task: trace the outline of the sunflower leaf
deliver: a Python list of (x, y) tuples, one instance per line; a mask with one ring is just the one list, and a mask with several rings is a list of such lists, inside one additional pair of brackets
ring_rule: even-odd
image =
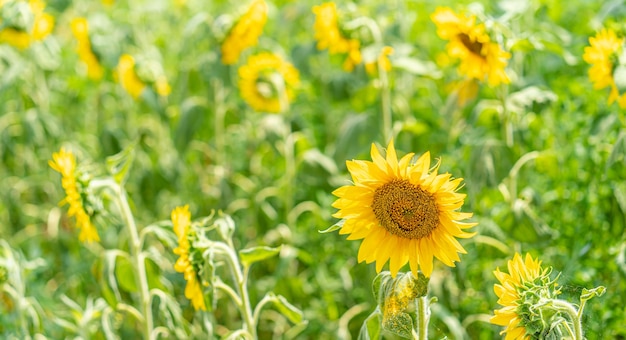
[(359, 333), (358, 340), (363, 340), (378, 339), (381, 337), (381, 333), (382, 315), (378, 307), (368, 317), (363, 323)]
[(324, 230), (318, 231), (320, 233), (328, 233), (333, 232), (342, 228), (345, 222), (345, 219), (342, 219), (330, 227)]
[(264, 260), (268, 258), (272, 257), (276, 255), (280, 252), (281, 248), (282, 247), (274, 248), (263, 246), (248, 248), (239, 251), (240, 259), (243, 265), (247, 267), (251, 265), (252, 263)]

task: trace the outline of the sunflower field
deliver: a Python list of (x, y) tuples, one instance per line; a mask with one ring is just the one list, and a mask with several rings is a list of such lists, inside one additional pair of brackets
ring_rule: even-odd
[(136, 0), (0, 0), (0, 339), (626, 339), (626, 4), (622, 1), (545, 0), (443, 1)]

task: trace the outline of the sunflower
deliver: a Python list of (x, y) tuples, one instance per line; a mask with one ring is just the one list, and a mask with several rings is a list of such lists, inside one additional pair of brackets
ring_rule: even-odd
[(446, 48), (449, 55), (455, 59), (460, 59), (460, 64), (458, 70), (460, 74), (482, 81), (486, 78), (490, 86), (495, 86), (503, 83), (508, 84), (510, 81), (504, 70), (511, 55), (503, 50), (498, 43), (492, 42), (486, 31), (484, 24), (475, 24), (476, 16), (458, 15), (447, 7), (438, 7), (430, 17), (437, 27), (437, 33), (441, 38), (449, 41)]
[(276, 113), (284, 111), (288, 106), (290, 100), (294, 98), (294, 88), (299, 85), (299, 74), (297, 69), (291, 64), (285, 61), (277, 55), (268, 52), (264, 52), (248, 58), (247, 64), (239, 68), (239, 87), (243, 98), (251, 107), (257, 111)]
[[(524, 315), (524, 310), (523, 305), (526, 301), (524, 292), (531, 292), (531, 296), (535, 299), (539, 296), (545, 295), (549, 296), (552, 295), (543, 282), (549, 273), (549, 268), (541, 269), (541, 261), (533, 259), (530, 254), (526, 254), (525, 259), (522, 259), (521, 254), (516, 253), (513, 259), (508, 261), (508, 269), (509, 273), (501, 273), (498, 267), (494, 273), (500, 284), (494, 285), (494, 290), (498, 298), (498, 303), (504, 307), (496, 311), (490, 321), (494, 324), (507, 327), (500, 334), (506, 333), (505, 339), (529, 339), (525, 325), (531, 322), (528, 317)], [(539, 293), (533, 288), (540, 287)]]
[(355, 66), (361, 63), (362, 57), (360, 50), (360, 44), (359, 40), (347, 38), (343, 35), (339, 27), (339, 20), (335, 2), (327, 2), (313, 7), (313, 13), (317, 16), (314, 23), (315, 37), (317, 41), (317, 48), (320, 50), (328, 49), (330, 54), (348, 54), (343, 65), (344, 70), (349, 72), (354, 70)]
[(117, 68), (117, 74), (118, 80), (123, 88), (135, 99), (139, 98), (144, 89), (145, 89), (146, 85), (138, 76), (135, 69), (135, 61), (133, 57), (127, 54), (125, 54), (120, 57)]
[(77, 18), (71, 21), (71, 29), (78, 42), (78, 53), (81, 60), (86, 64), (88, 77), (95, 80), (98, 80), (102, 78), (104, 71), (102, 65), (99, 63), (98, 58), (94, 53), (92, 49), (88, 31), (88, 23), (86, 18)]
[(339, 234), (349, 234), (348, 240), (363, 239), (358, 254), (358, 261), (367, 263), (376, 262), (376, 269), (379, 273), (386, 262), (390, 260), (390, 270), (392, 277), (396, 276), (400, 268), (408, 262), (413, 275), (417, 277), (419, 268), (427, 278), (432, 274), (434, 256), (449, 266), (454, 266), (454, 261), (460, 261), (457, 252), (467, 253), (456, 238), (470, 238), (475, 234), (462, 231), (478, 224), (458, 222), (471, 217), (471, 213), (456, 212), (463, 204), (465, 195), (456, 192), (462, 179), (452, 179), (450, 174), (437, 174), (439, 163), (430, 169), (430, 155), (427, 151), (414, 164), (410, 164), (414, 154), (410, 153), (398, 160), (392, 140), (387, 147), (386, 159), (381, 155), (373, 143), (371, 149), (372, 161), (355, 160), (345, 162), (355, 184), (341, 187), (332, 193), (339, 197), (332, 206), (340, 210), (332, 216), (345, 220)]
[(617, 100), (620, 108), (626, 108), (626, 94), (620, 95), (618, 88), (615, 81), (614, 71), (617, 66), (616, 63), (618, 57), (622, 52), (624, 42), (624, 38), (618, 38), (615, 32), (610, 29), (603, 29), (594, 37), (589, 38), (590, 46), (584, 48), (583, 60), (593, 66), (587, 71), (595, 89), (611, 88), (608, 103), (611, 104)]
[(5, 28), (0, 30), (0, 42), (6, 42), (20, 49), (25, 49), (29, 47), (33, 41), (40, 41), (47, 37), (52, 31), (54, 27), (54, 16), (44, 12), (46, 4), (40, 0), (30, 0), (28, 3), (28, 9), (20, 8), (24, 2), (20, 1), (8, 1), (6, 2), (0, 1), (0, 8), (12, 7), (8, 10), (15, 10), (18, 18), (23, 11), (29, 11), (33, 21), (29, 23), (28, 27), (24, 27), (24, 23), (4, 23), (0, 22)]
[(174, 269), (178, 272), (183, 273), (187, 284), (185, 290), (185, 295), (192, 303), (195, 310), (206, 310), (206, 306), (198, 273), (193, 264), (190, 255), (191, 246), (189, 240), (190, 235), (189, 230), (191, 225), (189, 205), (175, 208), (171, 213), (171, 217), (174, 231), (178, 238), (178, 247), (174, 249), (174, 253), (180, 256), (175, 263)]
[(264, 0), (254, 0), (244, 15), (234, 25), (223, 42), (221, 47), (222, 55), (222, 62), (227, 65), (236, 63), (242, 51), (249, 47), (254, 46), (258, 43), (258, 39), (261, 34), (267, 19), (267, 5)]
[(99, 241), (99, 236), (97, 230), (93, 224), (89, 215), (84, 208), (82, 194), (84, 185), (77, 180), (77, 174), (75, 157), (73, 153), (62, 148), (59, 152), (53, 154), (53, 160), (49, 160), (49, 166), (62, 175), (62, 184), (67, 196), (60, 204), (69, 204), (68, 215), (76, 217), (77, 226), (80, 230), (79, 241), (90, 243), (95, 241)]

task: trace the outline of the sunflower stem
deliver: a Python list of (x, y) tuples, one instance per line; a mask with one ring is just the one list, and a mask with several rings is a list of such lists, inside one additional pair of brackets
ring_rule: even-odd
[(393, 136), (392, 115), (390, 101), (390, 89), (388, 79), (388, 75), (383, 64), (383, 58), (378, 58), (377, 63), (381, 88), (381, 101), (383, 120), (383, 135), (385, 142), (389, 142)]
[(243, 329), (255, 339), (257, 338), (256, 329), (256, 324), (254, 319), (247, 287), (248, 271), (249, 267), (244, 267), (243, 272), (237, 255), (233, 248), (222, 242), (214, 242), (211, 246), (219, 250), (226, 255), (227, 261), (233, 275), (233, 278), (237, 287), (240, 298), (238, 303), (233, 298), (233, 302), (237, 303), (244, 323)]
[(427, 295), (417, 298), (417, 317), (418, 321), (417, 326), (418, 327), (417, 331), (417, 335), (418, 335), (417, 339), (422, 340), (428, 340), (428, 327), (430, 315), (429, 303)]
[(507, 95), (506, 87), (504, 85), (501, 87), (500, 96), (499, 94), (502, 109), (501, 114), (503, 130), (503, 135), (507, 147), (513, 147), (514, 143), (513, 128), (510, 115), (508, 108), (506, 99)]
[(554, 299), (552, 301), (552, 305), (569, 316), (572, 322), (574, 329), (574, 340), (583, 340), (583, 333), (581, 319), (579, 318), (579, 314), (575, 307), (570, 303), (564, 300)]
[(151, 339), (153, 327), (153, 320), (149, 289), (146, 273), (145, 260), (143, 252), (141, 250), (141, 245), (136, 224), (129, 205), (126, 193), (122, 186), (116, 183), (112, 183), (112, 187), (115, 192), (118, 199), (117, 201), (121, 213), (129, 234), (129, 245), (134, 267), (138, 282), (139, 288), (141, 308), (143, 312), (144, 322), (143, 326), (144, 339)]
[(225, 121), (224, 123), (225, 113), (224, 103), (226, 95), (224, 88), (220, 80), (214, 80), (212, 84), (214, 89), (215, 117), (214, 127), (216, 155), (215, 158), (215, 166), (222, 170), (217, 172), (219, 176), (218, 181), (220, 181), (224, 174), (224, 147), (225, 143), (224, 139)]

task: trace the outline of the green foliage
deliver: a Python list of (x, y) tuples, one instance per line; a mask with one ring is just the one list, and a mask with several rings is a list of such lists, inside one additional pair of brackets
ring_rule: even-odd
[[(75, 153), (80, 171), (95, 177), (108, 173), (128, 192), (128, 205), (136, 221), (155, 320), (154, 334), (162, 338), (222, 338), (242, 327), (241, 314), (214, 285), (232, 283), (225, 259), (209, 252), (202, 268), (208, 312), (195, 311), (185, 294), (186, 279), (173, 269), (178, 241), (169, 221), (173, 207), (189, 204), (193, 216), (212, 216), (205, 226), (238, 251), (243, 268), (255, 263), (248, 275), (249, 299), (253, 306), (265, 300), (274, 307), (258, 311), (258, 338), (321, 339), (394, 337), (382, 329), (382, 311), (352, 313), (357, 305), (378, 306), (369, 284), (377, 277), (373, 266), (357, 262), (359, 241), (348, 241), (336, 232), (343, 224), (332, 217), (333, 190), (351, 182), (344, 161), (368, 158), (370, 144), (386, 145), (383, 117), (383, 83), (379, 75), (369, 75), (361, 63), (352, 73), (342, 70), (343, 56), (316, 49), (313, 1), (268, 1), (269, 15), (258, 45), (245, 50), (236, 65), (221, 64), (221, 40), (249, 2), (188, 0), (116, 1), (110, 6), (97, 1), (48, 1), (44, 11), (56, 19), (51, 35), (22, 50), (0, 41), (0, 338), (138, 338), (142, 336), (139, 286), (130, 237), (113, 192), (97, 189), (94, 220), (102, 242), (81, 245), (74, 217), (69, 216), (59, 175), (47, 166), (52, 154), (64, 146)], [(625, 338), (626, 272), (626, 180), (626, 139), (624, 111), (616, 103), (608, 104), (608, 89), (593, 89), (582, 55), (592, 36), (604, 26), (623, 32), (626, 8), (620, 1), (448, 1), (438, 2), (365, 0), (357, 3), (337, 2), (338, 9), (352, 18), (367, 16), (380, 28), (380, 43), (367, 32), (354, 32), (363, 38), (364, 58), (370, 59), (383, 44), (395, 48), (387, 76), (393, 136), (398, 153), (430, 151), (433, 157), (442, 159), (440, 171), (464, 178), (466, 201), (461, 211), (474, 212), (476, 237), (460, 241), (468, 251), (454, 269), (436, 262), (427, 295), (435, 296), (429, 329), (433, 338), (496, 339), (502, 328), (488, 323), (496, 304), (493, 269), (504, 266), (514, 252), (530, 252), (561, 273), (562, 297), (569, 301), (603, 295), (587, 304), (582, 322), (588, 339)], [(481, 84), (475, 97), (461, 106), (454, 86), (460, 79), (454, 60), (445, 60), (446, 42), (438, 37), (430, 15), (439, 5), (472, 12), (512, 56), (506, 69), (512, 83), (494, 88)], [(299, 69), (301, 82), (289, 111), (275, 116), (253, 111), (240, 97), (238, 68), (259, 51), (274, 51)], [(151, 83), (136, 101), (121, 87), (115, 69), (123, 53), (134, 55), (143, 78), (154, 81), (162, 70), (172, 90), (168, 96), (159, 96)], [(105, 70), (101, 80), (88, 79), (86, 66), (79, 58), (70, 20), (86, 16), (93, 51)], [(26, 2), (3, 2), (0, 27), (30, 27), (33, 19)]]

